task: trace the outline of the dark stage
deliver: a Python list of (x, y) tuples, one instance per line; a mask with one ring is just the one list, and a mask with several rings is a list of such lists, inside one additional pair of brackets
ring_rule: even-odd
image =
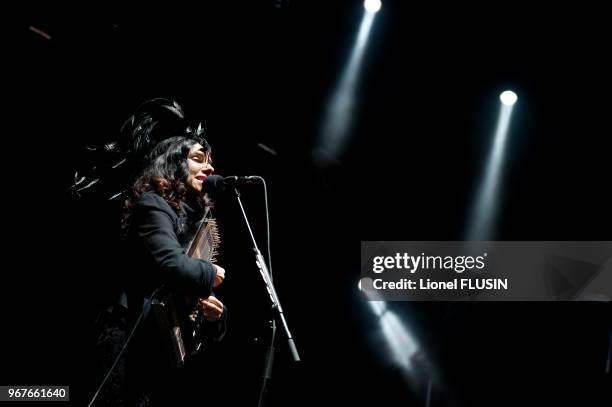
[[(388, 302), (388, 306), (418, 340), (427, 369), (417, 366), (409, 378), (391, 358), (378, 324), (357, 284), (360, 278), (359, 241), (378, 240), (427, 241), (462, 240), (496, 124), (499, 92), (512, 88), (519, 94), (505, 152), (495, 230), (489, 240), (603, 241), (611, 238), (610, 157), (610, 24), (600, 5), (537, 6), (526, 1), (483, 6), (385, 1), (374, 19), (350, 98), (345, 138), (334, 154), (325, 154), (323, 122), (350, 56), (364, 11), (361, 1), (318, 2), (289, 0), (203, 3), (196, 5), (161, 4), (139, 7), (105, 3), (71, 8), (48, 5), (28, 8), (11, 26), (17, 71), (6, 78), (11, 92), (5, 100), (4, 194), (5, 228), (1, 318), (0, 385), (69, 385), (71, 402), (57, 405), (86, 405), (99, 379), (91, 362), (95, 315), (107, 304), (122, 270), (117, 250), (118, 205), (87, 193), (77, 199), (70, 191), (75, 171), (87, 164), (86, 146), (113, 141), (124, 121), (140, 103), (155, 96), (177, 99), (190, 119), (206, 121), (217, 174), (262, 175), (268, 185), (274, 282), (302, 360), (294, 364), (280, 330), (267, 406), (379, 405), (390, 406), (610, 405), (612, 322), (610, 300), (575, 302)], [(217, 206), (222, 239), (221, 262), (228, 274), (221, 294), (230, 311), (228, 336), (188, 380), (205, 405), (255, 406), (268, 332), (269, 304), (235, 200), (227, 198)], [(265, 209), (260, 185), (240, 188), (260, 249), (266, 254)]]

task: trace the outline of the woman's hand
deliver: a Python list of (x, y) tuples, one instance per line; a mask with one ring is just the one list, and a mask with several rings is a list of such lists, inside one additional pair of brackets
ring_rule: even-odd
[(216, 275), (214, 279), (213, 285), (213, 289), (219, 286), (224, 281), (225, 277), (225, 269), (215, 264), (213, 264), (214, 267), (216, 271)]
[(211, 322), (218, 321), (221, 317), (223, 313), (224, 307), (221, 301), (216, 298), (216, 297), (211, 295), (206, 299), (200, 299), (198, 303), (198, 307), (200, 311), (203, 315), (206, 320)]

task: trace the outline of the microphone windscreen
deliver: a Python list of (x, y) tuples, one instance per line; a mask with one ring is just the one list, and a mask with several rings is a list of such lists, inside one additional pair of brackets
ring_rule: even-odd
[(205, 193), (213, 194), (218, 191), (224, 191), (226, 187), (223, 176), (218, 175), (209, 175), (204, 181), (202, 187), (202, 192)]

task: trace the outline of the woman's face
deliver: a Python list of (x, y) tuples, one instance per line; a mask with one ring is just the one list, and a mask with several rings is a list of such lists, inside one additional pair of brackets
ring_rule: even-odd
[(193, 191), (200, 193), (202, 190), (203, 181), (215, 171), (209, 161), (210, 157), (201, 144), (197, 143), (190, 149), (188, 156), (188, 169), (189, 173), (187, 177), (186, 185)]

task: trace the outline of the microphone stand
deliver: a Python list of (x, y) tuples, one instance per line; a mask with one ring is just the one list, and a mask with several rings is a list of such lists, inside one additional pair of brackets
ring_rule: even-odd
[[(233, 187), (234, 193), (236, 197), (251, 238), (257, 266), (266, 286), (267, 291), (271, 302), (271, 308), (283, 329), (286, 335), (289, 348), (294, 361), (299, 362), (300, 358), (294, 341), (284, 316), (283, 311), (270, 275), (269, 270), (261, 253), (258, 248), (243, 205), (240, 198), (240, 193), (236, 187)], [(269, 348), (268, 346), (266, 357), (266, 363), (264, 371), (264, 383), (262, 389), (262, 394), (260, 397), (260, 406), (263, 399), (263, 394), (266, 389), (267, 381), (269, 381), (271, 376), (271, 371), (274, 353), (274, 345), (276, 330), (275, 320), (271, 321), (272, 334)]]
[(266, 349), (266, 355), (263, 373), (262, 378), (262, 382), (259, 397), (258, 403), (258, 407), (265, 407), (265, 399), (267, 394), (268, 384), (271, 380), (272, 368), (274, 359), (276, 334), (276, 321), (273, 319), (269, 321), (270, 325), (271, 333), (269, 345)]

